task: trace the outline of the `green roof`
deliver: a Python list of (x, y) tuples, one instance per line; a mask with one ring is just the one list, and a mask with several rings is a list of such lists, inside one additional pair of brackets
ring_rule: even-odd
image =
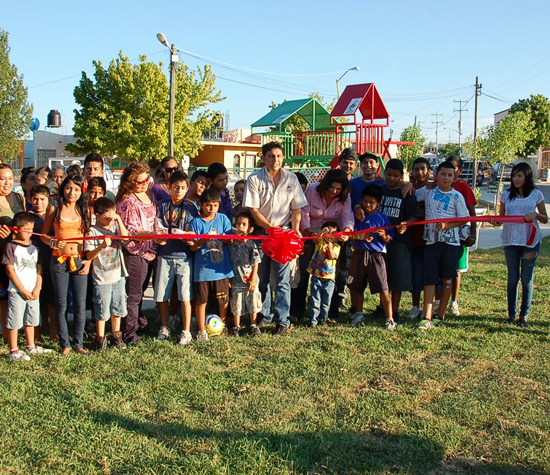
[(312, 130), (334, 130), (336, 127), (330, 124), (330, 114), (324, 106), (315, 99), (310, 98), (298, 100), (286, 101), (252, 124), (251, 128), (260, 127), (270, 127), (277, 126), (284, 130), (284, 122), (296, 113), (305, 120), (312, 128)]

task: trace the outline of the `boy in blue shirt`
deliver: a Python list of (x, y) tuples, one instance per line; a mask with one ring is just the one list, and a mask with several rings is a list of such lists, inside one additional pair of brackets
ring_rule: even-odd
[[(192, 266), (193, 254), (190, 249), (188, 242), (180, 239), (170, 239), (160, 242), (155, 281), (155, 300), (158, 306), (161, 320), (161, 326), (157, 339), (165, 340), (170, 338), (169, 321), (169, 302), (175, 282), (177, 283), (178, 299), (181, 303), (183, 326), (179, 341), (179, 345), (188, 345), (192, 340), (190, 331), (191, 319), (191, 301), (193, 297), (192, 288)], [(183, 234), (188, 228), (190, 223), (198, 214), (196, 207), (184, 199), (189, 187), (189, 176), (180, 170), (170, 174), (169, 187), (171, 198), (160, 201), (157, 205), (157, 229), (163, 230), (169, 234)]]
[[(397, 327), (393, 319), (391, 300), (387, 280), (386, 265), (384, 257), (386, 246), (391, 240), (393, 236), (393, 229), (386, 230), (380, 229), (373, 233), (371, 232), (357, 235), (353, 243), (353, 254), (348, 284), (352, 304), (356, 311), (352, 318), (352, 325), (356, 326), (364, 320), (363, 308), (365, 288), (369, 285), (371, 294), (379, 294), (386, 318), (386, 329), (392, 331)], [(382, 199), (382, 191), (378, 185), (369, 185), (362, 192), (363, 199), (361, 204), (365, 213), (364, 219), (360, 221), (356, 219), (355, 226), (356, 231), (379, 227), (386, 227), (391, 225), (387, 216), (377, 211)]]
[[(206, 310), (209, 294), (214, 293), (218, 302), (220, 318), (225, 322), (228, 311), (230, 280), (234, 275), (230, 261), (227, 245), (232, 243), (226, 240), (210, 239), (196, 239), (189, 248), (194, 252), (194, 269), (193, 276), (195, 295), (195, 313), (199, 330), (197, 340), (208, 341), (208, 335), (205, 328)], [(232, 233), (231, 222), (227, 216), (218, 212), (221, 200), (220, 194), (215, 188), (209, 188), (203, 192), (200, 198), (201, 214), (191, 221), (189, 228), (193, 233), (203, 235), (207, 234), (222, 235)]]

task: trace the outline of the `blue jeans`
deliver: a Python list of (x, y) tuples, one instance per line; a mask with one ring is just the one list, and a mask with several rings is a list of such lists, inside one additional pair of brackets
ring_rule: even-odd
[[(505, 246), (504, 250), (508, 272), (507, 290), (508, 310), (508, 318), (515, 318), (517, 309), (517, 303), (518, 285), (521, 278), (522, 285), (522, 297), (519, 317), (523, 319), (527, 319), (530, 309), (533, 293), (533, 282), (534, 270), (540, 246), (540, 243), (533, 248), (522, 246)], [(534, 257), (527, 258), (523, 256), (534, 253)]]
[[(290, 326), (290, 322), (288, 318), (290, 309), (290, 295), (291, 291), (290, 282), (290, 263), (281, 264), (273, 260), (266, 254), (264, 254), (259, 269), (259, 287), (264, 303), (267, 299), (271, 272), (273, 271), (276, 284), (274, 290), (274, 298), (273, 300), (275, 313), (274, 320), (277, 325), (288, 327)], [(267, 310), (265, 303), (262, 309), (262, 313), (267, 320), (271, 320), (271, 309)]]
[(64, 263), (60, 264), (55, 256), (51, 257), (50, 273), (52, 280), (55, 297), (56, 317), (58, 328), (59, 343), (61, 348), (67, 348), (71, 346), (69, 336), (66, 316), (67, 304), (67, 297), (69, 289), (69, 285), (72, 290), (73, 298), (74, 335), (73, 342), (74, 349), (79, 349), (83, 348), (83, 338), (86, 319), (86, 297), (87, 291), (88, 275), (79, 275), (78, 271), (81, 267), (82, 258), (75, 258), (75, 263), (78, 270), (74, 272), (70, 271), (68, 258)]
[(308, 323), (315, 326), (317, 323), (327, 319), (331, 301), (335, 286), (335, 281), (330, 279), (323, 279), (313, 276), (311, 279), (310, 295), (309, 300), (309, 318)]

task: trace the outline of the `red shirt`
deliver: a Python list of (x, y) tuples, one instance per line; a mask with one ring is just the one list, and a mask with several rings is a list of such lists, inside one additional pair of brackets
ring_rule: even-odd
[[(423, 238), (424, 225), (415, 225), (411, 227), (411, 245), (415, 247), (422, 247), (426, 245), (426, 242)], [(425, 220), (425, 205), (424, 201), (417, 201), (417, 217), (419, 221)], [(413, 185), (415, 190), (420, 188), (425, 185), (419, 186), (415, 183)]]
[(452, 188), (461, 193), (464, 198), (466, 206), (468, 207), (472, 205), (476, 205), (477, 201), (473, 192), (470, 186), (463, 180), (459, 180), (453, 184)]

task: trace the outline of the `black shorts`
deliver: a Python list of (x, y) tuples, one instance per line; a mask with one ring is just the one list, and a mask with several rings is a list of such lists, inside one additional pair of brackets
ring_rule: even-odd
[(436, 243), (425, 246), (424, 257), (424, 286), (438, 285), (441, 279), (451, 279), (457, 277), (457, 265), (461, 250), (461, 246), (455, 246), (441, 242)]
[(204, 304), (208, 303), (209, 297), (210, 295), (214, 295), (219, 304), (224, 305), (229, 302), (229, 281), (228, 277), (223, 279), (214, 281), (194, 282), (195, 302), (197, 304)]
[(387, 276), (386, 271), (386, 264), (383, 254), (379, 252), (372, 252), (360, 250), (354, 250), (353, 253), (349, 277), (348, 278), (348, 288), (352, 291), (363, 293), (368, 284), (371, 294), (376, 294), (388, 290)]
[(387, 248), (387, 252), (386, 256), (387, 262), (387, 275), (389, 290), (398, 292), (411, 291), (412, 289), (412, 268), (411, 247), (407, 244), (401, 242), (391, 241)]

